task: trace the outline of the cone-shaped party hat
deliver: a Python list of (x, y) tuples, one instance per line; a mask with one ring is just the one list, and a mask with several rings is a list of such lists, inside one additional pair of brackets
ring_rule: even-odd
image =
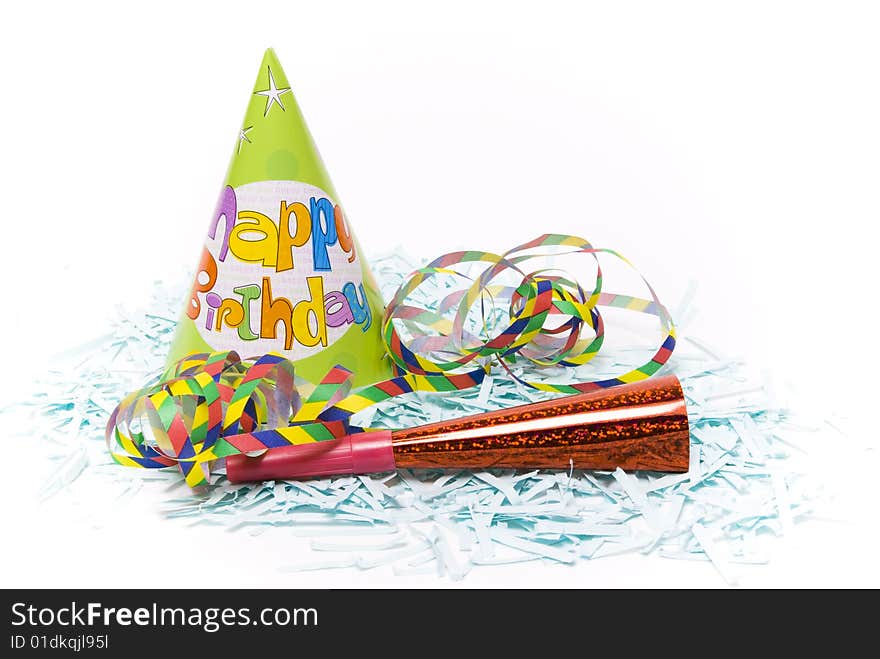
[(168, 358), (169, 365), (190, 353), (235, 350), (243, 357), (277, 352), (296, 362), (297, 374), (317, 383), (337, 363), (353, 371), (356, 386), (388, 378), (392, 371), (381, 342), (382, 299), (300, 111), (289, 82), (273, 50), (269, 49), (265, 54), (236, 144), (223, 189), (211, 222), (191, 292), (178, 325)]

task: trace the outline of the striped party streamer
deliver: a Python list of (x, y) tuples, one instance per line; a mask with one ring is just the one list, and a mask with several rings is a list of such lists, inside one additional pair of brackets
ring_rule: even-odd
[[(111, 414), (105, 434), (110, 453), (118, 464), (143, 468), (178, 467), (191, 488), (209, 483), (212, 462), (238, 453), (256, 455), (271, 448), (333, 439), (364, 430), (350, 424), (351, 415), (383, 401), (412, 391), (460, 391), (480, 384), (494, 362), (520, 383), (539, 390), (565, 394), (584, 392), (649, 378), (668, 360), (676, 343), (672, 319), (644, 277), (651, 300), (602, 292), (603, 279), (598, 254), (610, 254), (632, 267), (631, 262), (612, 250), (594, 248), (588, 241), (567, 235), (547, 234), (501, 254), (471, 251), (448, 253), (416, 271), (395, 293), (383, 317), (383, 335), (387, 352), (399, 371), (397, 377), (351, 392), (352, 373), (339, 366), (332, 368), (304, 401), (294, 385), (294, 366), (288, 359), (273, 353), (244, 361), (233, 351), (190, 355), (178, 362), (169, 377), (126, 396)], [(653, 357), (643, 365), (613, 378), (569, 384), (551, 384), (524, 379), (510, 368), (519, 361), (537, 368), (554, 366), (579, 367), (594, 358), (603, 344), (606, 329), (598, 308), (616, 307), (657, 317), (664, 337)], [(592, 258), (596, 268), (596, 283), (588, 293), (575, 281), (548, 268), (526, 271), (523, 267), (529, 259), (579, 253)], [(406, 304), (412, 293), (430, 277), (447, 276), (469, 283), (445, 296), (434, 309)], [(472, 278), (455, 267), (480, 263), (488, 265), (478, 276)], [(479, 334), (465, 328), (477, 304), (482, 325)], [(517, 285), (496, 283), (502, 273), (515, 273)], [(402, 339), (398, 326), (406, 332), (407, 340)], [(533, 253), (547, 247), (549, 252)]]
[[(546, 234), (499, 255), (473, 251), (455, 252), (441, 256), (417, 271), (397, 292), (385, 310), (383, 334), (387, 349), (398, 368), (409, 373), (435, 376), (465, 371), (474, 379), (493, 362), (500, 364), (511, 376), (526, 385), (544, 391), (572, 394), (643, 380), (657, 372), (668, 360), (675, 346), (675, 331), (671, 317), (648, 282), (641, 277), (651, 296), (651, 300), (602, 292), (603, 279), (598, 254), (610, 254), (633, 268), (627, 259), (613, 250), (595, 248), (585, 239), (559, 234)], [(577, 367), (587, 363), (597, 355), (604, 341), (605, 331), (599, 306), (614, 307), (656, 316), (660, 322), (663, 340), (656, 352), (644, 365), (613, 378), (566, 385), (557, 385), (523, 380), (508, 367), (520, 357), (537, 366)], [(526, 272), (521, 267), (531, 259), (582, 253), (595, 261), (596, 283), (588, 294), (577, 282), (543, 269)], [(442, 274), (471, 282), (469, 286), (454, 291), (441, 300), (436, 311), (405, 304), (411, 294), (428, 279)], [(481, 338), (465, 330), (466, 320), (476, 304), (480, 303), (485, 331), (487, 315), (485, 308), (487, 299), (493, 309), (507, 303), (507, 325), (494, 336)], [(468, 263), (486, 263), (489, 267), (472, 279), (454, 267)], [(503, 273), (511, 271), (520, 279), (516, 287), (492, 284)], [(402, 340), (395, 321), (404, 326), (412, 338), (409, 342)], [(547, 321), (560, 316), (565, 319), (554, 327), (547, 327)], [(557, 248), (549, 253), (530, 253), (537, 248)], [(455, 313), (450, 321), (445, 312), (454, 309)], [(591, 336), (581, 337), (587, 327)]]

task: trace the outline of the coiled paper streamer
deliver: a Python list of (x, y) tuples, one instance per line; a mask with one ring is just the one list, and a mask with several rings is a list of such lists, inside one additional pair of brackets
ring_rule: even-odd
[[(468, 251), (446, 254), (420, 269), (397, 292), (385, 311), (383, 335), (390, 356), (402, 371), (424, 375), (437, 375), (458, 371), (472, 362), (495, 361), (520, 382), (540, 390), (570, 394), (642, 380), (656, 372), (669, 358), (676, 343), (672, 319), (646, 280), (642, 277), (652, 300), (602, 292), (603, 278), (597, 255), (603, 253), (613, 255), (631, 267), (631, 262), (610, 249), (596, 249), (585, 239), (559, 234), (546, 234), (500, 255), (484, 252)], [(640, 367), (611, 379), (591, 381), (572, 385), (555, 385), (521, 380), (507, 366), (521, 356), (537, 366), (581, 366), (595, 357), (603, 344), (605, 329), (599, 306), (616, 307), (657, 316), (665, 337), (654, 356)], [(470, 279), (454, 269), (455, 265), (478, 262), (490, 264), (467, 288), (451, 293), (441, 300), (437, 310), (408, 306), (405, 300), (430, 277), (446, 274), (461, 279)], [(589, 294), (575, 281), (543, 269), (525, 273), (522, 267), (529, 259), (575, 253), (592, 256), (596, 267), (596, 284)], [(507, 304), (509, 324), (494, 337), (484, 340), (464, 330), (466, 319), (475, 303), (485, 303), (487, 297), (497, 304)], [(504, 286), (491, 283), (507, 270), (513, 270), (521, 279), (518, 286)], [(394, 322), (399, 320), (414, 336), (409, 343), (402, 341)], [(571, 249), (543, 254), (528, 253), (541, 247), (567, 247)], [(555, 328), (547, 328), (545, 323), (556, 315), (567, 319)], [(593, 338), (581, 338), (585, 325), (593, 332)], [(446, 311), (458, 308), (451, 322), (446, 317)], [(476, 370), (469, 374), (479, 378)]]
[[(480, 384), (492, 363), (498, 363), (513, 378), (535, 389), (566, 394), (589, 391), (648, 378), (665, 364), (676, 344), (673, 321), (644, 277), (651, 299), (602, 292), (603, 276), (597, 255), (605, 252), (633, 265), (613, 250), (595, 248), (585, 239), (557, 234), (547, 234), (499, 255), (473, 251), (449, 253), (415, 271), (388, 304), (382, 324), (386, 348), (401, 375), (351, 393), (351, 372), (338, 366), (330, 370), (304, 402), (294, 384), (294, 364), (276, 353), (243, 362), (234, 351), (191, 355), (177, 363), (171, 378), (129, 394), (112, 413), (105, 432), (109, 450), (116, 463), (143, 468), (178, 466), (191, 488), (210, 482), (210, 463), (236, 453), (257, 454), (270, 448), (338, 438), (363, 429), (350, 425), (351, 415), (386, 399), (413, 391), (459, 391)], [(556, 385), (526, 380), (512, 372), (510, 365), (523, 358), (537, 367), (553, 366), (578, 367), (594, 358), (604, 342), (605, 328), (599, 308), (615, 307), (658, 317), (664, 338), (653, 357), (644, 365), (610, 379)], [(574, 280), (546, 268), (528, 272), (523, 268), (529, 259), (568, 253), (584, 254), (596, 262), (596, 282), (589, 294)], [(472, 282), (440, 299), (436, 310), (406, 304), (411, 294), (430, 277), (445, 276)], [(490, 330), (488, 319), (501, 303), (507, 306), (506, 326), (494, 336), (482, 338), (464, 328), (470, 311), (478, 302), (483, 313), (484, 334)], [(489, 266), (473, 280), (455, 269), (455, 265), (485, 263)], [(494, 283), (506, 270), (517, 274), (518, 286)], [(534, 249), (547, 247), (550, 253), (529, 253)], [(562, 318), (561, 323), (548, 327), (548, 321)], [(397, 325), (406, 330), (407, 340), (401, 337)], [(591, 336), (581, 337), (587, 327)], [(452, 320), (446, 315), (455, 308)]]

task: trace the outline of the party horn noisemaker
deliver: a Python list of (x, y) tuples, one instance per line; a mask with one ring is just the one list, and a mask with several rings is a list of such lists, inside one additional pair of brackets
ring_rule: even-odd
[(397, 468), (428, 469), (542, 468), (555, 469), (610, 470), (616, 469), (687, 472), (689, 464), (689, 427), (682, 387), (674, 374), (610, 388), (406, 429), (360, 432), (338, 439), (269, 449), (260, 456), (230, 455), (226, 462), (227, 478), (232, 482), (244, 482), (391, 471)]

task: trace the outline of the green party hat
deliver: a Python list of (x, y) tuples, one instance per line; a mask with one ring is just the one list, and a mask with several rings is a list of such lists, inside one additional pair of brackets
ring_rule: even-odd
[(234, 149), (225, 184), (209, 227), (193, 286), (179, 322), (168, 357), (169, 366), (190, 353), (235, 350), (244, 358), (277, 351), (295, 362), (297, 374), (317, 383), (337, 363), (353, 371), (355, 385), (369, 384), (389, 377), (392, 371), (381, 341), (382, 299), (302, 115), (289, 82), (272, 48), (265, 53)]

